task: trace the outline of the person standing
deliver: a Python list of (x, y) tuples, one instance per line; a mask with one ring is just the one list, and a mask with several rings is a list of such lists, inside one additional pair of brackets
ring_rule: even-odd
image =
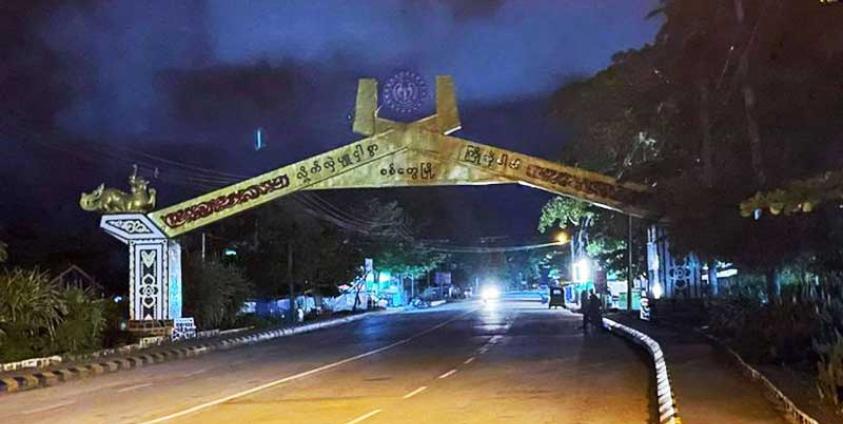
[(583, 290), (580, 295), (580, 311), (582, 315), (582, 327), (583, 333), (587, 333), (588, 331), (589, 320), (592, 307), (591, 304), (591, 298), (586, 290)]
[(590, 309), (588, 313), (590, 315), (589, 319), (590, 323), (596, 327), (598, 331), (603, 329), (602, 308), (601, 301), (599, 297), (592, 290), (589, 296), (589, 305)]

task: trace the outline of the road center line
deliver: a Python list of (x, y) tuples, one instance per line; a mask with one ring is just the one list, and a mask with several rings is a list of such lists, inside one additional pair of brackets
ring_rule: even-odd
[(448, 377), (456, 373), (457, 371), (457, 369), (453, 369), (439, 376), (438, 379), (443, 379)]
[(117, 390), (118, 393), (121, 393), (130, 391), (150, 386), (154, 383), (141, 383), (143, 384), (139, 384), (131, 386), (130, 386)]
[(469, 364), (475, 360), (476, 359), (473, 355), (472, 357), (470, 357), (463, 362), (463, 364)]
[(188, 378), (205, 372), (209, 369), (207, 368), (203, 368), (196, 371), (190, 372), (192, 373), (185, 374), (180, 377), (184, 378)]
[(70, 400), (58, 403), (49, 406), (28, 410), (21, 413), (27, 415), (43, 412), (59, 408), (73, 404), (77, 401), (74, 400)]
[(383, 347), (350, 357), (293, 375), (263, 384), (250, 389), (246, 390), (211, 401), (204, 403), (155, 419), (143, 422), (140, 424), (152, 424), (164, 422), (212, 407), (237, 398), (246, 396), (285, 383), (306, 377), (355, 361), (389, 350), (407, 343), (415, 339), (437, 330), (452, 322), (456, 321), (464, 316), (474, 312), (474, 310), (459, 315), (421, 332)]
[(347, 424), (356, 424), (361, 422), (375, 415), (376, 415), (383, 411), (381, 409), (377, 409), (354, 419), (346, 423)]
[(427, 386), (422, 386), (403, 396), (402, 399), (408, 399), (422, 392), (427, 389)]

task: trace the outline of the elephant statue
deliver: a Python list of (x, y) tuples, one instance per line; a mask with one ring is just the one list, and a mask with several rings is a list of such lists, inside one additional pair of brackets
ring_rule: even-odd
[(137, 176), (137, 167), (134, 172), (129, 178), (130, 194), (117, 189), (111, 188), (106, 188), (104, 184), (99, 185), (92, 193), (82, 193), (80, 200), (80, 207), (86, 211), (109, 213), (146, 212), (154, 208), (156, 201), (156, 190), (148, 187), (149, 181)]

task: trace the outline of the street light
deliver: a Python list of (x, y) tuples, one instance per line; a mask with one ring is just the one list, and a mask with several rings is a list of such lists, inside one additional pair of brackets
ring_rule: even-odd
[(570, 242), (570, 238), (568, 234), (563, 231), (558, 233), (555, 237), (556, 241), (560, 244), (564, 244)]
[(585, 258), (580, 258), (574, 265), (574, 278), (573, 278), (575, 282), (586, 282), (590, 280), (591, 268), (591, 264), (589, 259)]

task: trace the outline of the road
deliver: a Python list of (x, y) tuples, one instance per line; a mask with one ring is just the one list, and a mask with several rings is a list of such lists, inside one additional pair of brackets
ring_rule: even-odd
[(548, 310), (536, 302), (502, 301), (485, 306), (477, 302), (457, 303), (423, 311), (375, 315), (349, 324), (224, 352), (81, 380), (43, 389), (0, 397), (0, 415), (4, 422), (29, 423), (305, 423), (309, 424), (464, 423), (647, 423), (652, 413), (650, 373), (646, 359), (636, 348), (609, 334), (581, 334), (578, 316), (562, 310)]

